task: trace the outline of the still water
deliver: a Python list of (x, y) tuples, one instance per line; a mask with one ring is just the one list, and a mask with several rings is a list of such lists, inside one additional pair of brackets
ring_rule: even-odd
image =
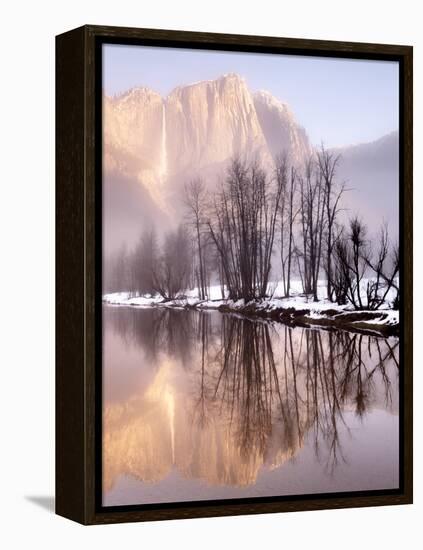
[(103, 505), (108, 506), (197, 500), (289, 495), (398, 488), (399, 422), (398, 416), (399, 352), (398, 338), (387, 339), (352, 333), (288, 327), (281, 324), (250, 320), (230, 314), (157, 308), (148, 309), (103, 306)]

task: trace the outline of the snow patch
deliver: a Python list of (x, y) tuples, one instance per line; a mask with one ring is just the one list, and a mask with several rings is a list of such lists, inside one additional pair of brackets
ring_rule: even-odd
[[(378, 311), (355, 311), (351, 304), (339, 305), (326, 299), (326, 281), (318, 281), (318, 301), (314, 301), (311, 296), (305, 295), (301, 292), (301, 281), (293, 281), (291, 292), (292, 296), (284, 299), (282, 283), (276, 284), (273, 296), (268, 298), (246, 304), (243, 298), (236, 301), (222, 298), (222, 289), (220, 285), (214, 285), (209, 288), (208, 299), (202, 300), (198, 298), (198, 289), (192, 289), (183, 296), (176, 299), (165, 301), (160, 295), (150, 296), (134, 296), (127, 292), (112, 293), (103, 295), (103, 302), (112, 305), (120, 306), (149, 307), (157, 306), (162, 307), (183, 309), (189, 307), (200, 309), (219, 309), (222, 305), (233, 312), (242, 311), (251, 306), (252, 311), (267, 313), (277, 310), (291, 310), (300, 312), (305, 310), (304, 317), (311, 321), (332, 318), (353, 313), (372, 313), (371, 318), (351, 321), (352, 325), (356, 324), (374, 326), (395, 326), (399, 324), (399, 311), (390, 309), (392, 297), (388, 295), (388, 300)], [(224, 295), (227, 296), (226, 289)]]

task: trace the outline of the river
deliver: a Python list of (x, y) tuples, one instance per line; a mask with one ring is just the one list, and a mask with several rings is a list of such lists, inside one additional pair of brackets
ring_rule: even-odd
[(399, 481), (399, 420), (398, 416), (399, 380), (399, 342), (397, 338), (384, 338), (349, 332), (294, 327), (217, 312), (162, 308), (118, 307), (103, 305), (103, 505), (108, 506), (340, 492), (397, 488)]

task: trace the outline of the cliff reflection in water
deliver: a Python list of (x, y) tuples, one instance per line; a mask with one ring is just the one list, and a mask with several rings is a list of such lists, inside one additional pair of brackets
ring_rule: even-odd
[(305, 445), (312, 446), (316, 462), (322, 463), (329, 478), (340, 463), (346, 463), (340, 430), (350, 433), (349, 419), (352, 415), (363, 423), (372, 410), (383, 410), (395, 415), (398, 409), (398, 341), (351, 333), (292, 328), (213, 312), (182, 311), (163, 309), (106, 308), (104, 312), (104, 347), (103, 488), (106, 495), (123, 476), (146, 483), (164, 484), (173, 471), (186, 480), (201, 480), (205, 486), (248, 487), (256, 483), (260, 472), (275, 470), (295, 457)]

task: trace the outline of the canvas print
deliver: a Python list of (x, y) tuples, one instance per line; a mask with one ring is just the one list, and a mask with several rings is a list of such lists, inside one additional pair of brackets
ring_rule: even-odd
[(391, 491), (399, 487), (400, 260), (399, 243), (399, 67), (397, 62), (325, 57), (103, 44), (102, 55), (102, 506), (116, 506), (310, 495), (352, 494), (358, 491)]

